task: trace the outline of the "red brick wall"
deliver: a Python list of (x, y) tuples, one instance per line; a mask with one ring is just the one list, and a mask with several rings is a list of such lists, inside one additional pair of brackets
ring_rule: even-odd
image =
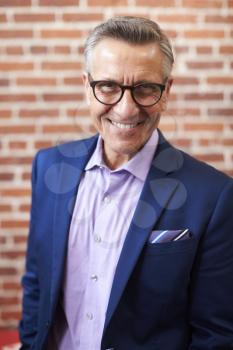
[(0, 0), (0, 183), (0, 327), (16, 326), (20, 315), (20, 277), (23, 271), (30, 203), (30, 177), (31, 161), (37, 149), (49, 146), (68, 139), (80, 138), (93, 132), (88, 116), (88, 111), (84, 100), (81, 80), (82, 48), (87, 32), (99, 22), (117, 14), (130, 14), (146, 16), (159, 22), (172, 39), (176, 55), (176, 63), (174, 71), (175, 80), (168, 112), (163, 117), (161, 126), (169, 140), (188, 152), (226, 172), (233, 176), (233, 108), (232, 104), (233, 66), (233, 0), (228, 0)]

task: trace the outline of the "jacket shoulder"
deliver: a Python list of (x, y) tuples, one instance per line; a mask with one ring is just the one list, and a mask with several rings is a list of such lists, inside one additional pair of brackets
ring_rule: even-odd
[(34, 157), (41, 163), (48, 163), (52, 164), (56, 162), (72, 162), (76, 158), (80, 158), (87, 157), (94, 148), (98, 138), (98, 135), (94, 135), (94, 136), (87, 138), (63, 143), (44, 149), (39, 150)]
[(233, 183), (233, 179), (229, 176), (221, 171), (210, 165), (202, 161), (197, 159), (191, 155), (176, 147), (166, 139), (159, 129), (159, 141), (157, 150), (153, 162), (154, 166), (166, 173), (173, 173), (174, 176), (183, 179), (185, 183), (203, 185), (207, 186), (213, 184), (220, 184)]
[(199, 160), (188, 154), (182, 151), (180, 151), (183, 156), (185, 166), (191, 178), (194, 178), (203, 183), (209, 182), (223, 184), (227, 182), (232, 182), (233, 185), (233, 179), (229, 176), (221, 171), (210, 165), (204, 162)]

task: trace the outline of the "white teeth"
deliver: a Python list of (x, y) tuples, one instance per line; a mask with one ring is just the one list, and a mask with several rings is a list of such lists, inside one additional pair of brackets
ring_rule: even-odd
[(133, 128), (137, 126), (137, 123), (133, 124), (125, 124), (119, 123), (112, 121), (111, 121), (113, 125), (119, 127), (117, 128), (125, 129), (129, 129)]

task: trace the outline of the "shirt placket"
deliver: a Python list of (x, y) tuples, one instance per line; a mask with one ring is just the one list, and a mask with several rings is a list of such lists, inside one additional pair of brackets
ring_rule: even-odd
[[(85, 295), (85, 300), (84, 305), (87, 306), (83, 310), (83, 325), (81, 335), (81, 339), (86, 341), (82, 343), (80, 349), (85, 350), (93, 349), (100, 350), (96, 345), (96, 339), (93, 335), (98, 334), (101, 330), (99, 325), (104, 323), (104, 320), (101, 320), (101, 315), (99, 314), (100, 294), (102, 289), (101, 287), (104, 276), (103, 275), (103, 269), (101, 261), (102, 251), (102, 241), (103, 241), (101, 229), (98, 224), (96, 226), (96, 220), (98, 223), (98, 213), (105, 208), (103, 208), (107, 203), (109, 197), (105, 194), (109, 193), (110, 181), (110, 174), (107, 169), (101, 168), (103, 169), (99, 169), (102, 173), (104, 181), (104, 191), (100, 191), (98, 195), (99, 196), (98, 201), (96, 216), (95, 220), (94, 220), (92, 229), (90, 232), (90, 244), (89, 267), (87, 273), (87, 283)], [(88, 335), (87, 332), (87, 328), (88, 330)]]

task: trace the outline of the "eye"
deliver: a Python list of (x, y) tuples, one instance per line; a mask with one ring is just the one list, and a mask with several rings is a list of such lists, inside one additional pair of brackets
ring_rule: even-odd
[(119, 85), (114, 82), (108, 81), (101, 81), (96, 84), (96, 87), (95, 87), (98, 92), (104, 94), (117, 93), (121, 90), (119, 86)]
[(159, 86), (158, 86), (155, 84), (141, 84), (137, 86), (136, 85), (134, 90), (135, 94), (142, 97), (143, 96), (156, 96), (160, 95), (161, 92)]

